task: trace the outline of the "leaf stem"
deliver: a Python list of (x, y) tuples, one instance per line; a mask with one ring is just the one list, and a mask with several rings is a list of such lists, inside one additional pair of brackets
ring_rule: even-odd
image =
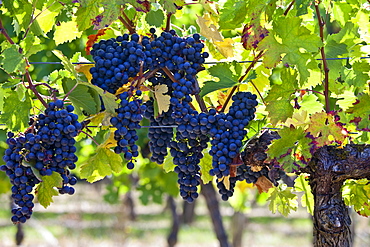
[[(320, 48), (320, 51), (323, 63), (324, 75), (324, 89), (325, 105), (325, 109), (327, 113), (330, 111), (329, 92), (329, 70), (326, 58), (325, 50), (324, 49), (324, 45)], [(315, 5), (316, 14), (318, 19), (319, 28), (321, 40), (324, 44), (324, 28), (325, 23), (324, 23), (322, 18), (320, 14), (320, 10), (319, 7), (320, 1), (318, 1)]]
[(168, 32), (169, 32), (169, 31), (171, 27), (171, 19), (172, 13), (168, 13), (167, 15), (166, 26), (165, 31)]
[(121, 17), (123, 16), (119, 16), (118, 18), (129, 31), (130, 34), (132, 34), (136, 32), (134, 28)]
[(285, 10), (283, 15), (286, 16), (290, 10), (293, 6), (295, 2), (295, 0), (293, 0), (289, 5), (286, 10)]
[(91, 138), (91, 139), (98, 147), (100, 145), (91, 135), (86, 132), (82, 130), (78, 131), (82, 133), (83, 133), (90, 138)]
[[(262, 56), (263, 55), (263, 51), (260, 51), (258, 55), (255, 57), (246, 70), (245, 74), (239, 78), (238, 83), (242, 82), (244, 79), (259, 60)], [(233, 87), (226, 100), (221, 110), (221, 112), (224, 112), (228, 104), (232, 97), (238, 86), (239, 85), (237, 85)], [(265, 103), (263, 99), (261, 94), (257, 88), (254, 84), (252, 84), (255, 88), (261, 98), (265, 105)]]
[(65, 100), (75, 89), (79, 84), (78, 82), (68, 91), (70, 92), (67, 92), (63, 99), (64, 102)]

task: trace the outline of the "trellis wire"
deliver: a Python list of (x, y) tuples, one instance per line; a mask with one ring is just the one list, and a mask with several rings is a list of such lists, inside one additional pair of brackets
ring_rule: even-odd
[[(60, 65), (63, 63), (61, 62), (29, 62), (29, 63), (34, 65), (41, 64), (51, 64)], [(326, 58), (327, 61), (338, 60), (345, 60), (352, 59), (352, 57), (344, 57), (342, 58)], [(92, 64), (96, 64), (93, 62), (73, 62), (72, 64), (78, 65), (82, 65), (87, 64), (85, 65)], [(227, 61), (214, 61), (210, 62), (206, 62), (203, 64), (213, 64), (224, 63)], [(243, 61), (236, 61), (239, 63), (251, 63), (254, 61), (250, 60), (247, 60)], [(366, 57), (360, 57), (360, 59), (370, 59), (370, 56)], [(323, 60), (322, 58), (318, 58), (317, 61), (321, 61)], [(262, 60), (258, 60), (258, 62), (262, 62)]]

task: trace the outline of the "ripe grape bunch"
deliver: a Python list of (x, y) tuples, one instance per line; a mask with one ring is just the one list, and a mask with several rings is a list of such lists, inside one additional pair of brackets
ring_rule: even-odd
[(34, 205), (33, 201), (34, 197), (32, 193), (34, 186), (42, 181), (42, 176), (50, 176), (55, 172), (61, 175), (62, 183), (58, 189), (60, 194), (74, 194), (75, 190), (72, 186), (76, 184), (77, 179), (69, 172), (76, 167), (75, 163), (77, 160), (75, 142), (74, 138), (83, 127), (78, 121), (77, 115), (73, 113), (74, 108), (71, 104), (64, 107), (64, 102), (61, 100), (57, 100), (48, 104), (45, 114), (40, 114), (29, 121), (30, 127), (23, 133), (16, 137), (13, 132), (9, 132), (7, 142), (8, 146), (3, 157), (5, 164), (0, 167), (1, 170), (6, 172), (12, 184), (12, 197), (17, 207), (12, 210), (13, 216), (11, 220), (15, 223), (23, 223), (31, 217)]

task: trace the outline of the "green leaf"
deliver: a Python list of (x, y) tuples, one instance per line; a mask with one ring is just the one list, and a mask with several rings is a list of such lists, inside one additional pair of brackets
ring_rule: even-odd
[(297, 16), (304, 15), (308, 13), (307, 8), (308, 10), (308, 6), (313, 2), (310, 0), (296, 0), (295, 2), (295, 6), (297, 10)]
[(77, 38), (80, 38), (82, 34), (82, 31), (78, 31), (77, 24), (74, 20), (66, 22), (61, 22), (59, 26), (56, 26), (56, 30), (54, 34), (54, 40), (57, 46), (58, 45), (64, 43), (68, 41), (72, 41)]
[(283, 16), (278, 18), (273, 21), (273, 27), (268, 36), (261, 41), (258, 48), (265, 51), (263, 62), (268, 67), (273, 67), (280, 62), (282, 56), (285, 54), (282, 61), (285, 64), (292, 65), (296, 65), (300, 75), (300, 83), (306, 81), (310, 74), (306, 66), (315, 59), (312, 53), (317, 53), (322, 44), (320, 37), (302, 25), (302, 20), (298, 17), (287, 17)]
[(202, 180), (205, 185), (213, 180), (213, 176), (210, 175), (209, 171), (213, 168), (212, 165), (212, 156), (207, 152), (209, 151), (204, 151), (203, 153), (203, 157), (200, 161), (200, 165), (201, 179)]
[(85, 85), (81, 84), (78, 84), (75, 88), (76, 82), (70, 79), (68, 79), (63, 83), (63, 87), (66, 94), (68, 92), (73, 88), (74, 88), (72, 92), (68, 95), (68, 97), (76, 108), (76, 110), (81, 109), (89, 115), (91, 115), (99, 112), (100, 110), (100, 104), (99, 99), (96, 99), (95, 95), (90, 92), (90, 88)]
[(90, 83), (85, 82), (81, 82), (78, 84), (83, 85), (84, 85), (91, 88), (93, 90), (97, 92), (102, 99), (107, 113), (110, 113), (115, 114), (115, 110), (117, 107), (116, 96), (108, 92), (106, 92), (102, 89)]
[(5, 98), (4, 102), (3, 111), (1, 115), (0, 114), (0, 119), (1, 123), (5, 123), (10, 130), (15, 131), (22, 131), (28, 126), (30, 109), (32, 108), (32, 104), (28, 93), (26, 93), (24, 101), (20, 100), (16, 91), (12, 91), (9, 96)]
[[(55, 20), (56, 16), (58, 16), (60, 12), (63, 8), (63, 5), (58, 1), (49, 1), (50, 3), (49, 5), (45, 7), (42, 11), (37, 10), (36, 12), (35, 10), (35, 15), (39, 15), (38, 16), (32, 25), (33, 26), (42, 30), (43, 33), (46, 34), (50, 31), (51, 31), (53, 27), (55, 24)], [(34, 35), (38, 35), (36, 31)], [(68, 32), (67, 30), (66, 33)]]
[(99, 15), (99, 5), (100, 0), (86, 0), (81, 2), (81, 6), (80, 7), (77, 11), (75, 15), (77, 16), (76, 20), (78, 27), (78, 31), (83, 31), (87, 29), (92, 26), (92, 19), (95, 19), (96, 16)]
[(34, 54), (38, 53), (40, 51), (45, 49), (45, 45), (43, 44), (41, 44), (41, 42), (39, 38), (34, 36), (31, 32), (30, 34), (28, 34), (26, 38), (22, 40), (20, 44), (24, 52), (25, 56), (25, 57), (29, 57)]
[(355, 211), (359, 214), (363, 216), (370, 216), (370, 187), (369, 180), (365, 179), (361, 179), (359, 180), (347, 180), (342, 188), (342, 195), (344, 199), (345, 204), (348, 206), (353, 206)]
[(269, 117), (272, 124), (275, 125), (280, 121), (283, 122), (287, 119), (292, 116), (293, 112), (293, 107), (290, 102), (294, 97), (294, 93), (298, 89), (297, 75), (296, 71), (291, 69), (283, 69), (281, 73), (281, 79), (282, 83), (273, 85), (270, 90), (267, 97), (264, 99), (267, 103), (266, 109), (269, 113)]
[(113, 22), (117, 20), (120, 13), (120, 9), (117, 3), (116, 4), (116, 0), (111, 0), (113, 1), (105, 2), (104, 5), (104, 12), (99, 15), (102, 16), (102, 17), (100, 22), (94, 25), (94, 29), (96, 30), (106, 28), (104, 27), (110, 26)]
[[(214, 77), (220, 78), (218, 82), (212, 81), (206, 81), (201, 89), (200, 96), (202, 97), (206, 95), (207, 94), (220, 89), (224, 89), (229, 88), (239, 83), (238, 80), (241, 70), (240, 72), (239, 66), (241, 65), (236, 65), (235, 63), (229, 64), (231, 63), (217, 63), (219, 64), (215, 65), (208, 69), (209, 73)], [(234, 68), (234, 72), (230, 69)], [(230, 66), (230, 65), (234, 65), (234, 67)]]
[(165, 18), (165, 17), (162, 10), (160, 9), (159, 9), (155, 11), (151, 11), (146, 15), (145, 19), (148, 23), (149, 25), (157, 27), (161, 27)]
[(299, 158), (306, 161), (311, 157), (309, 144), (313, 140), (307, 138), (303, 128), (299, 127), (298, 128), (290, 127), (291, 128), (285, 127), (280, 129), (278, 133), (281, 138), (273, 140), (267, 151), (269, 159), (275, 159), (284, 167), (285, 171), (290, 172), (297, 169), (297, 166), (304, 167), (304, 164), (300, 162)]
[(77, 71), (76, 71), (74, 66), (71, 62), (61, 51), (57, 50), (52, 50), (53, 54), (59, 58), (61, 60), (62, 64), (66, 70), (70, 72), (75, 78), (77, 80), (79, 79)]
[(92, 183), (99, 180), (103, 179), (104, 177), (112, 174), (113, 171), (117, 173), (121, 171), (123, 167), (123, 162), (121, 156), (117, 154), (110, 149), (98, 146), (96, 150), (96, 154), (93, 156), (83, 164), (81, 166), (81, 178), (86, 178), (88, 182)]
[(173, 157), (171, 155), (167, 155), (164, 161), (163, 165), (163, 169), (164, 169), (166, 173), (174, 171), (175, 165), (173, 161)]
[(19, 53), (18, 47), (15, 45), (10, 45), (12, 46), (8, 48), (3, 51), (1, 55), (2, 58), (1, 63), (2, 68), (8, 73), (12, 73), (17, 71), (18, 70), (24, 71), (25, 69), (25, 64), (24, 57), (23, 55)]
[(298, 207), (297, 199), (296, 195), (292, 193), (292, 188), (287, 187), (285, 184), (281, 184), (277, 187), (271, 188), (268, 193), (270, 194), (269, 198), (266, 200), (270, 201), (269, 208), (272, 213), (280, 212), (283, 216), (287, 217), (291, 211), (292, 210), (296, 211)]
[(183, 0), (160, 0), (159, 3), (167, 13), (175, 13), (177, 9), (176, 6), (180, 7), (184, 5), (185, 3), (185, 1)]
[(301, 200), (302, 206), (307, 208), (307, 212), (313, 215), (314, 209), (314, 197), (311, 191), (311, 188), (309, 184), (307, 179), (305, 178), (306, 174), (300, 174), (295, 180), (294, 189), (299, 192), (304, 192), (304, 193), (301, 198)]
[(227, 2), (226, 2), (221, 10), (220, 18), (219, 20), (219, 24), (221, 29), (232, 29), (239, 28), (245, 20), (246, 19), (247, 9), (247, 1), (241, 0), (227, 0)]
[(361, 129), (369, 128), (370, 124), (369, 115), (370, 117), (370, 109), (369, 105), (370, 99), (370, 95), (368, 94), (363, 94), (358, 96), (358, 100), (359, 102), (352, 107), (348, 109), (347, 113), (353, 113), (355, 119), (352, 120), (358, 119), (358, 128)]
[(52, 197), (54, 196), (58, 196), (58, 191), (54, 188), (61, 188), (62, 186), (62, 178), (59, 173), (53, 171), (52, 175), (48, 176), (42, 176), (42, 182), (37, 186), (36, 191), (37, 198), (40, 204), (45, 208), (47, 208), (53, 201)]

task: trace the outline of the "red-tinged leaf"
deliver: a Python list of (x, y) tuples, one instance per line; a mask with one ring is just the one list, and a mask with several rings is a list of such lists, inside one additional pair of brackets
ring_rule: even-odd
[(107, 29), (107, 28), (103, 29), (98, 30), (97, 34), (93, 34), (88, 36), (88, 41), (86, 42), (86, 46), (85, 50), (87, 55), (90, 55), (90, 52), (92, 47), (94, 43), (96, 43), (99, 37), (100, 36), (104, 35)]
[(279, 130), (280, 139), (273, 140), (267, 151), (268, 156), (270, 160), (274, 160), (284, 167), (287, 172), (291, 172), (298, 169), (300, 167), (304, 167), (307, 163), (311, 157), (310, 148), (311, 148), (310, 144), (312, 140), (306, 137), (306, 133), (302, 127), (294, 128), (293, 126), (289, 128), (285, 127)]
[(258, 22), (250, 23), (244, 26), (242, 37), (242, 41), (243, 47), (247, 50), (253, 50), (257, 48), (260, 41), (265, 38), (268, 34), (268, 30), (260, 25), (259, 20)]
[(348, 134), (347, 131), (340, 126), (335, 123), (334, 115), (323, 112), (319, 112), (312, 115), (310, 119), (311, 119), (311, 123), (306, 131), (310, 133), (314, 138), (317, 143), (317, 147), (325, 146), (334, 142), (341, 144), (344, 142)]
[(347, 113), (351, 113), (355, 117), (350, 121), (356, 124), (358, 129), (361, 130), (368, 130), (370, 127), (370, 118), (369, 120), (370, 114), (370, 109), (369, 105), (370, 99), (370, 95), (368, 94), (363, 94), (358, 97), (358, 100), (354, 103), (352, 107), (347, 110)]

